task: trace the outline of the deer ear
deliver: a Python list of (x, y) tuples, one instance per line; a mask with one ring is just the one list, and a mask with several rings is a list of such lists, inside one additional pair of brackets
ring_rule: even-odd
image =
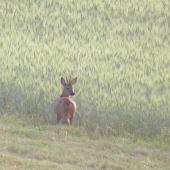
[(77, 79), (77, 77), (75, 78), (71, 81), (71, 85), (74, 85), (76, 83)]
[(61, 83), (62, 85), (66, 85), (66, 83), (63, 77), (61, 79)]

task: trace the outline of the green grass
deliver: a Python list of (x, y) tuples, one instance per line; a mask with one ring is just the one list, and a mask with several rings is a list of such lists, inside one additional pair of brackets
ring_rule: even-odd
[(50, 125), (42, 121), (39, 125), (36, 125), (37, 121), (34, 117), (30, 118), (27, 114), (23, 115), (17, 114), (1, 114), (0, 119), (0, 169), (6, 170), (13, 169), (33, 169), (37, 170), (44, 169), (57, 169), (82, 170), (103, 169), (107, 170), (111, 169), (122, 170), (151, 170), (153, 169), (166, 170), (170, 169), (170, 149), (168, 144), (165, 144), (154, 141), (146, 142), (142, 140), (135, 141), (129, 137), (103, 136), (98, 131), (97, 135), (93, 135), (93, 131), (89, 131), (89, 129), (84, 127), (75, 127), (77, 126), (68, 127), (61, 125)]
[(170, 24), (169, 20), (170, 16), (169, 10), (170, 2), (167, 0), (152, 0), (148, 1), (144, 0), (138, 1), (134, 0), (128, 1), (116, 0), (118, 1), (104, 0), (87, 1), (77, 0), (64, 1), (54, 0), (11, 0), (5, 1), (1, 0), (0, 7), (0, 75), (0, 109), (2, 113), (16, 113), (33, 115), (35, 114), (39, 115), (36, 122), (38, 126), (44, 121), (51, 125), (55, 124), (54, 118), (53, 103), (56, 97), (60, 96), (62, 92), (60, 81), (61, 76), (70, 75), (79, 78), (75, 87), (76, 96), (74, 98), (77, 105), (77, 110), (74, 122), (74, 126), (88, 129), (93, 131), (95, 138), (100, 134), (110, 136), (132, 137), (136, 140), (143, 139), (147, 141), (152, 140), (156, 140), (168, 143), (170, 142), (170, 118), (169, 114), (170, 102), (170, 69), (169, 65), (170, 61), (170, 52), (169, 48), (170, 42)]

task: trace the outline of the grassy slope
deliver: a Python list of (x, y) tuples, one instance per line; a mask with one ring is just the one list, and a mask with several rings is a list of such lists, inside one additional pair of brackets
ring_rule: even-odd
[[(165, 0), (138, 1), (134, 0), (130, 1), (114, 1), (108, 0), (104, 1), (100, 0), (92, 1), (73, 0), (69, 1), (38, 0), (22, 1), (18, 0), (14, 1), (3, 1), (0, 10), (1, 19), (0, 24), (1, 37), (0, 42), (0, 47), (2, 51), (0, 67), (3, 71), (0, 75), (1, 81), (7, 84), (12, 84), (8, 89), (9, 93), (8, 104), (10, 105), (9, 110), (17, 110), (17, 112), (22, 112), (32, 111), (32, 105), (34, 108), (37, 101), (39, 112), (52, 112), (51, 105), (57, 95), (61, 94), (60, 77), (66, 74), (71, 74), (78, 77), (78, 82), (76, 85), (76, 99), (79, 111), (86, 119), (88, 123), (95, 119), (96, 110), (105, 121), (98, 122), (112, 126), (112, 122), (118, 123), (122, 121), (121, 115), (125, 116), (130, 113), (132, 116), (136, 116), (137, 120), (145, 120), (142, 122), (147, 122), (148, 118), (153, 115), (152, 119), (157, 118), (162, 127), (167, 127), (169, 122), (166, 123), (169, 111), (170, 102), (169, 91), (170, 69), (169, 47), (170, 41), (169, 36), (169, 1)], [(144, 127), (153, 126), (153, 129), (160, 129), (150, 120), (148, 124), (142, 124), (138, 121), (137, 129), (144, 129)], [(43, 92), (42, 100), (38, 104), (37, 99), (41, 92)], [(130, 121), (123, 120), (127, 125), (126, 129), (129, 129), (128, 125)], [(105, 110), (107, 117), (102, 117)], [(118, 114), (118, 118), (114, 115)], [(165, 116), (165, 120), (161, 119)], [(118, 119), (119, 122), (114, 121)], [(164, 115), (159, 117), (160, 114)]]
[(133, 142), (133, 139), (123, 138), (119, 138), (113, 137), (108, 140), (107, 137), (95, 136), (92, 131), (88, 133), (84, 127), (84, 129), (75, 127), (55, 126), (48, 125), (44, 122), (35, 117), (30, 118), (28, 115), (9, 115), (5, 114), (0, 116), (0, 169), (7, 170), (12, 169), (38, 169), (36, 170), (45, 169), (67, 169), (78, 170), (97, 169), (136, 170), (136, 169), (141, 170), (170, 169), (170, 150), (169, 146), (163, 144), (159, 145), (155, 143), (147, 143), (143, 141)]
[[(21, 1), (2, 1), (0, 8), (0, 33), (0, 40), (1, 58), (0, 67), (3, 71), (0, 75), (1, 81), (10, 86), (1, 90), (3, 98), (4, 108), (10, 111), (17, 111), (21, 113), (30, 111), (35, 112), (35, 103), (38, 103), (39, 112), (49, 118), (51, 116), (53, 100), (61, 89), (58, 85), (60, 77), (64, 74), (72, 74), (78, 76), (79, 82), (76, 86), (77, 95), (76, 99), (80, 118), (87, 124), (93, 121), (98, 124), (112, 125), (116, 132), (125, 135), (120, 138), (110, 136), (103, 128), (102, 137), (95, 126), (92, 131), (85, 127), (71, 127), (55, 126), (51, 120), (44, 121), (45, 118), (34, 116), (30, 118), (26, 115), (2, 115), (0, 121), (0, 169), (98, 169), (127, 169), (131, 170), (142, 169), (170, 169), (170, 149), (164, 141), (169, 139), (169, 96), (169, 65), (170, 61), (169, 54), (169, 47), (170, 41), (169, 36), (169, 1), (164, 0), (158, 1), (114, 1), (106, 0), (106, 2), (97, 0), (92, 2), (82, 1), (44, 1), (39, 0)], [(133, 136), (140, 133), (147, 138), (154, 133), (161, 143), (146, 143), (142, 141), (133, 141)], [(77, 114), (74, 124), (78, 125), (80, 121)], [(40, 94), (43, 90), (44, 94), (39, 102)]]
[[(60, 77), (66, 74), (71, 74), (79, 78), (75, 87), (76, 95), (74, 98), (77, 103), (77, 109), (80, 114), (75, 117), (75, 124), (80, 125), (95, 123), (103, 127), (107, 125), (121, 133), (128, 133), (146, 137), (154, 136), (161, 138), (162, 134), (168, 136), (170, 123), (169, 115), (170, 99), (170, 90), (169, 83), (170, 77), (169, 36), (169, 6), (170, 2), (165, 0), (138, 1), (134, 0), (130, 1), (115, 1), (107, 0), (85, 1), (81, 0), (61, 1), (46, 0), (14, 1), (3, 1), (0, 7), (0, 15), (2, 19), (0, 21), (0, 48), (2, 52), (0, 56), (0, 67), (2, 71), (0, 75), (0, 106), (4, 111), (23, 113), (40, 113), (48, 119), (53, 112), (53, 102), (61, 92)], [(1, 82), (4, 83), (1, 88)]]

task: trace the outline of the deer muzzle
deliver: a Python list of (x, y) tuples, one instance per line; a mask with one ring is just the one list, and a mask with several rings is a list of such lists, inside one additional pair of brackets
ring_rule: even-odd
[(69, 95), (73, 96), (75, 95), (75, 94), (74, 92)]

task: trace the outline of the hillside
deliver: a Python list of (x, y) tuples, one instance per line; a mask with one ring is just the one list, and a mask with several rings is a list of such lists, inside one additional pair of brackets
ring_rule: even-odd
[(36, 116), (41, 117), (36, 121), (44, 120), (50, 126), (55, 125), (55, 118), (53, 108), (53, 101), (62, 93), (62, 87), (60, 81), (61, 77), (70, 76), (78, 78), (75, 88), (76, 95), (72, 98), (76, 101), (77, 106), (77, 110), (74, 122), (74, 128), (86, 128), (91, 127), (99, 133), (99, 136), (103, 134), (107, 136), (122, 136), (145, 140), (156, 140), (161, 143), (165, 142), (166, 144), (170, 142), (170, 116), (169, 112), (170, 104), (170, 87), (169, 83), (170, 79), (170, 49), (169, 51), (170, 40), (169, 36), (170, 32), (170, 14), (169, 10), (170, 2), (166, 0), (137, 1), (133, 0), (129, 1), (114, 1), (108, 0), (104, 1), (100, 0), (91, 1), (73, 0), (42, 0), (9, 0), (7, 1), (1, 1), (0, 8), (0, 76), (0, 110), (2, 114), (17, 114), (29, 116)]

